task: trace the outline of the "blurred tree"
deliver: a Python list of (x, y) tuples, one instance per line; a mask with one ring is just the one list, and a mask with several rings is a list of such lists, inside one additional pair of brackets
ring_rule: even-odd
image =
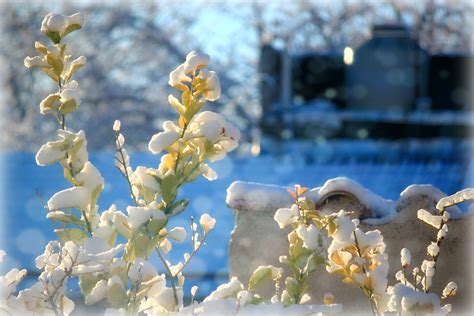
[(35, 54), (32, 44), (42, 17), (51, 10), (69, 14), (79, 10), (88, 13), (87, 32), (81, 32), (74, 36), (75, 53), (87, 56), (88, 60), (85, 70), (79, 73), (84, 108), (74, 121), (100, 137), (90, 137), (90, 148), (95, 149), (113, 146), (111, 126), (115, 118), (121, 118), (130, 143), (141, 149), (145, 148), (151, 134), (161, 127), (161, 123), (172, 115), (165, 103), (170, 92), (167, 75), (190, 50), (206, 50), (207, 34), (200, 34), (199, 24), (207, 23), (205, 11), (228, 17), (239, 26), (235, 39), (228, 39), (212, 62), (214, 68), (219, 71), (223, 91), (220, 102), (210, 106), (234, 118), (234, 122), (251, 137), (255, 136), (258, 119), (260, 114), (258, 60), (260, 50), (266, 43), (293, 52), (311, 51), (326, 52), (342, 52), (345, 46), (357, 47), (368, 37), (373, 23), (403, 23), (409, 26), (425, 48), (432, 53), (446, 52), (472, 53), (471, 39), (473, 5), (468, 1), (362, 1), (299, 1), (291, 2), (232, 2), (228, 3), (180, 2), (120, 2), (112, 4), (97, 2), (30, 2), (1, 2), (1, 21), (2, 35), (0, 39), (1, 103), (3, 121), (1, 141), (4, 148), (13, 150), (24, 149), (35, 150), (41, 139), (52, 136), (57, 123), (39, 118), (38, 104), (52, 89), (37, 78), (23, 67), (23, 57)]

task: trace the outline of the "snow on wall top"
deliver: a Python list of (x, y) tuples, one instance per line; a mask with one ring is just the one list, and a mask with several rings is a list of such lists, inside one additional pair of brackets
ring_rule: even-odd
[[(226, 202), (229, 207), (235, 209), (250, 210), (275, 209), (291, 205), (293, 200), (285, 187), (237, 181), (230, 185), (227, 191), (227, 195)], [(343, 191), (353, 195), (366, 207), (371, 211), (375, 218), (380, 219), (390, 217), (395, 213), (395, 202), (391, 200), (386, 200), (364, 187), (355, 181), (344, 177), (341, 177), (328, 180), (322, 187), (315, 188), (304, 194), (316, 202), (334, 192), (338, 192)]]
[[(348, 193), (353, 196), (370, 211), (373, 217), (363, 220), (369, 224), (383, 224), (393, 219), (406, 202), (413, 198), (429, 199), (436, 202), (446, 197), (444, 193), (432, 185), (411, 185), (401, 192), (399, 200), (395, 201), (383, 198), (375, 193), (364, 187), (355, 181), (344, 177), (338, 177), (325, 182), (323, 186), (312, 189), (304, 195), (311, 198), (317, 203), (332, 193), (343, 192)], [(226, 202), (229, 208), (250, 211), (255, 211), (272, 209), (275, 210), (282, 207), (286, 207), (292, 204), (293, 199), (287, 191), (286, 187), (247, 182), (237, 181), (230, 185), (227, 191)], [(452, 206), (447, 209), (450, 213), (452, 219), (458, 219), (466, 216), (471, 212), (464, 213), (456, 206)]]
[(380, 219), (385, 218), (387, 219), (392, 218), (395, 212), (395, 202), (391, 200), (386, 200), (363, 186), (357, 182), (348, 178), (342, 177), (327, 180), (323, 186), (319, 188), (319, 193), (321, 197), (326, 196), (332, 192), (344, 191), (351, 194), (355, 197), (369, 210), (374, 217)]

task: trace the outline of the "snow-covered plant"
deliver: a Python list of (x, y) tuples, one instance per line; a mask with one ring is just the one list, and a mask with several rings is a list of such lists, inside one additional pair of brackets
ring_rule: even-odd
[[(26, 275), (26, 270), (13, 269), (0, 279), (2, 298), (0, 305), (1, 311), (9, 314), (68, 315), (74, 310), (74, 302), (66, 296), (68, 280), (78, 278), (85, 305), (105, 302), (105, 314), (133, 315), (142, 314), (156, 315), (169, 314), (219, 314), (254, 313), (253, 306), (259, 305), (269, 313), (275, 315), (291, 311), (299, 313), (338, 313), (340, 305), (306, 306), (294, 306), (283, 311), (283, 303), (266, 301), (256, 292), (267, 280), (276, 282), (275, 290), (278, 295), (282, 269), (271, 266), (261, 266), (254, 271), (246, 287), (235, 278), (220, 286), (200, 303), (195, 301), (197, 286), (191, 288), (191, 305), (184, 307), (183, 272), (215, 226), (217, 220), (204, 213), (196, 223), (191, 217), (190, 234), (182, 227), (170, 227), (170, 218), (184, 212), (190, 201), (179, 196), (180, 188), (201, 175), (211, 181), (217, 178), (217, 173), (207, 164), (221, 159), (237, 147), (240, 136), (238, 129), (219, 114), (207, 111), (200, 112), (207, 101), (216, 101), (220, 95), (220, 85), (217, 73), (209, 70), (210, 56), (194, 52), (189, 53), (183, 63), (170, 73), (169, 84), (179, 92), (179, 96), (169, 95), (168, 102), (178, 114), (177, 122), (167, 121), (163, 123), (163, 131), (152, 136), (148, 148), (152, 153), (161, 155), (157, 167), (131, 166), (119, 120), (113, 123), (116, 149), (115, 165), (127, 182), (130, 190), (130, 204), (123, 213), (113, 205), (101, 213), (97, 202), (104, 185), (104, 179), (89, 159), (85, 131), (72, 131), (66, 123), (69, 115), (77, 110), (81, 103), (78, 91), (78, 83), (71, 78), (79, 68), (85, 65), (86, 58), (82, 56), (74, 59), (69, 54), (69, 46), (62, 41), (66, 35), (81, 28), (84, 21), (83, 13), (68, 16), (49, 14), (44, 18), (41, 29), (53, 43), (49, 47), (37, 41), (35, 47), (39, 55), (25, 58), (25, 66), (40, 68), (57, 84), (58, 91), (47, 96), (40, 104), (40, 112), (44, 115), (52, 115), (58, 122), (58, 138), (43, 145), (36, 154), (36, 163), (41, 166), (57, 163), (62, 166), (64, 176), (71, 186), (54, 194), (47, 202), (47, 217), (55, 223), (58, 240), (49, 242), (41, 255), (36, 258), (36, 267), (42, 271), (36, 284), (17, 293), (16, 287)], [(172, 264), (165, 258), (174, 243), (182, 243), (188, 234), (192, 242), (192, 249), (183, 255), (184, 261)], [(150, 262), (155, 255), (161, 263), (160, 271)], [(0, 251), (2, 261), (5, 253)]]
[[(97, 201), (104, 187), (104, 178), (89, 159), (85, 132), (71, 130), (67, 124), (69, 116), (81, 105), (78, 84), (72, 77), (86, 62), (84, 55), (73, 59), (63, 38), (81, 28), (85, 15), (77, 13), (70, 16), (49, 13), (42, 22), (41, 30), (53, 43), (48, 46), (36, 41), (35, 46), (38, 56), (24, 58), (25, 67), (42, 69), (57, 86), (58, 90), (44, 98), (40, 105), (40, 113), (53, 116), (58, 123), (57, 139), (43, 144), (36, 154), (37, 165), (44, 166), (56, 163), (62, 166), (65, 178), (71, 186), (56, 193), (47, 202), (47, 217), (55, 223), (58, 240), (50, 241), (34, 262), (41, 271), (38, 280), (30, 287), (17, 292), (17, 286), (26, 275), (26, 270), (13, 269), (0, 278), (0, 312), (8, 314), (43, 315), (69, 315), (74, 309), (74, 302), (66, 296), (69, 279), (78, 278), (85, 305), (104, 302), (106, 314), (134, 315), (191, 314), (233, 315), (239, 313), (280, 315), (289, 314), (340, 313), (341, 305), (333, 304), (334, 298), (329, 292), (323, 298), (324, 305), (307, 305), (309, 278), (318, 265), (325, 265), (328, 272), (342, 275), (344, 283), (352, 283), (364, 291), (375, 315), (389, 310), (404, 314), (448, 312), (450, 305), (440, 306), (440, 302), (454, 295), (458, 289), (455, 283), (449, 282), (440, 298), (429, 291), (435, 270), (440, 244), (447, 232), (448, 207), (474, 197), (474, 189), (465, 190), (438, 202), (439, 216), (420, 210), (419, 218), (437, 229), (437, 239), (426, 248), (430, 258), (414, 271), (413, 282), (409, 282), (406, 272), (412, 261), (408, 249), (402, 249), (402, 271), (396, 275), (400, 283), (387, 289), (388, 260), (382, 235), (378, 230), (365, 232), (358, 228), (359, 221), (350, 219), (344, 210), (330, 215), (319, 212), (312, 200), (303, 196), (307, 189), (297, 186), (290, 192), (295, 200), (294, 206), (277, 210), (274, 218), (282, 229), (290, 226), (288, 255), (280, 257), (280, 262), (288, 265), (293, 274), (282, 281), (284, 269), (270, 265), (257, 267), (245, 287), (236, 277), (221, 285), (201, 302), (195, 302), (197, 287), (191, 288), (191, 305), (184, 307), (183, 272), (217, 223), (210, 215), (204, 213), (196, 223), (191, 217), (190, 234), (182, 227), (172, 227), (169, 220), (185, 211), (189, 201), (179, 195), (181, 187), (202, 175), (212, 182), (218, 175), (208, 164), (221, 159), (237, 147), (240, 136), (238, 129), (219, 114), (201, 110), (207, 101), (218, 100), (221, 88), (217, 74), (209, 69), (210, 56), (194, 52), (189, 53), (183, 63), (170, 73), (169, 84), (179, 92), (179, 96), (169, 95), (168, 102), (178, 115), (177, 121), (164, 121), (162, 131), (152, 136), (148, 148), (152, 153), (161, 155), (156, 167), (139, 166), (132, 168), (119, 121), (113, 123), (116, 149), (115, 165), (126, 180), (130, 190), (130, 204), (123, 213), (113, 205), (101, 212)], [(193, 246), (183, 257), (183, 261), (173, 264), (166, 259), (174, 243), (182, 243), (189, 235)], [(270, 282), (275, 286), (274, 295), (269, 299), (259, 296), (259, 289)], [(161, 263), (160, 271), (150, 262), (155, 255)], [(0, 250), (0, 264), (6, 253)]]
[(382, 234), (379, 230), (374, 230), (365, 232), (358, 228), (359, 220), (355, 219), (351, 220), (344, 211), (340, 211), (337, 215), (335, 222), (337, 227), (334, 231), (329, 233), (332, 240), (328, 250), (328, 262), (327, 271), (330, 273), (336, 273), (342, 275), (344, 283), (352, 284), (360, 288), (370, 301), (371, 309), (375, 315), (383, 311), (383, 302), (387, 285), (387, 278), (389, 266), (388, 260), (388, 256), (385, 252), (385, 245)]
[[(282, 294), (282, 300), (287, 304), (303, 303), (311, 298), (307, 293), (309, 275), (316, 269), (317, 265), (326, 265), (327, 272), (342, 275), (344, 283), (353, 284), (361, 289), (370, 301), (373, 312), (377, 313), (381, 301), (383, 300), (387, 283), (388, 262), (382, 235), (378, 230), (372, 231), (366, 233), (358, 228), (358, 220), (351, 220), (348, 213), (342, 210), (340, 212), (327, 215), (319, 212), (312, 200), (302, 195), (308, 190), (297, 185), (294, 191), (290, 191), (296, 202), (289, 208), (282, 208), (277, 210), (274, 217), (281, 229), (291, 224), (293, 230), (288, 234), (289, 246), (289, 255), (280, 257), (280, 262), (288, 264), (293, 273), (293, 277), (288, 277), (285, 282), (286, 288)], [(329, 292), (323, 300), (328, 303), (332, 303), (333, 297)]]
[[(288, 255), (282, 256), (279, 259), (282, 264), (287, 264), (293, 275), (286, 278), (284, 283), (285, 287), (281, 294), (281, 300), (286, 306), (294, 304), (303, 304), (309, 302), (312, 298), (308, 295), (309, 277), (315, 271), (317, 266), (325, 264), (325, 260), (328, 240), (326, 230), (330, 226), (332, 227), (335, 217), (322, 214), (316, 211), (315, 205), (311, 199), (302, 196), (308, 189), (297, 185), (294, 190), (288, 190), (295, 200), (291, 207), (278, 209), (274, 217), (280, 228), (291, 227), (291, 231), (288, 235), (289, 249)], [(329, 299), (329, 293), (325, 301), (332, 305), (332, 299)]]
[(440, 253), (440, 247), (442, 242), (446, 237), (448, 230), (448, 222), (451, 214), (447, 211), (448, 207), (470, 200), (474, 200), (474, 189), (465, 189), (450, 196), (444, 197), (437, 203), (436, 208), (439, 214), (433, 214), (425, 210), (421, 209), (417, 212), (418, 219), (436, 229), (436, 239), (431, 241), (427, 247), (427, 254), (428, 258), (423, 261), (420, 266), (414, 266), (410, 273), (409, 268), (411, 268), (411, 254), (408, 248), (401, 249), (401, 261), (402, 269), (396, 273), (396, 279), (400, 282), (390, 287), (387, 290), (389, 297), (386, 310), (406, 315), (443, 314), (448, 314), (452, 308), (451, 304), (440, 305), (457, 293), (457, 286), (455, 282), (449, 282), (445, 287), (442, 293), (437, 294), (430, 291), (435, 273), (437, 263)]
[[(44, 166), (58, 162), (63, 168), (64, 177), (72, 186), (54, 194), (47, 203), (47, 217), (60, 225), (55, 231), (59, 240), (49, 242), (44, 251), (36, 260), (36, 266), (43, 271), (35, 284), (15, 295), (17, 285), (26, 274), (25, 270), (14, 269), (2, 278), (2, 309), (12, 313), (69, 315), (75, 304), (65, 296), (68, 279), (78, 277), (85, 304), (94, 304), (105, 299), (110, 311), (153, 314), (178, 311), (183, 306), (183, 271), (195, 254), (203, 244), (216, 222), (209, 214), (203, 214), (197, 224), (192, 220), (191, 229), (192, 250), (184, 254), (184, 261), (172, 265), (164, 256), (172, 249), (172, 242), (183, 242), (187, 234), (183, 227), (170, 227), (168, 220), (184, 211), (190, 201), (178, 198), (180, 187), (202, 175), (212, 181), (218, 176), (206, 162), (220, 160), (237, 147), (240, 132), (220, 114), (207, 111), (198, 113), (207, 101), (214, 101), (220, 97), (220, 83), (216, 73), (208, 69), (210, 59), (208, 55), (192, 52), (186, 56), (186, 61), (170, 74), (169, 84), (181, 92), (180, 100), (170, 94), (168, 102), (179, 114), (178, 122), (166, 121), (163, 125), (164, 130), (151, 138), (148, 149), (155, 154), (164, 153), (157, 168), (131, 167), (119, 121), (112, 126), (116, 136), (116, 165), (129, 184), (132, 205), (128, 206), (125, 213), (120, 211), (114, 205), (100, 213), (97, 200), (104, 186), (104, 179), (88, 158), (87, 139), (84, 131), (75, 132), (66, 126), (67, 119), (81, 104), (77, 82), (72, 79), (75, 72), (86, 63), (84, 55), (74, 59), (69, 53), (69, 46), (62, 41), (66, 35), (82, 27), (85, 15), (78, 13), (70, 16), (49, 14), (44, 18), (41, 29), (53, 43), (49, 46), (36, 42), (35, 47), (39, 55), (25, 58), (25, 66), (40, 68), (57, 84), (58, 91), (47, 96), (40, 104), (40, 113), (52, 115), (59, 122), (58, 139), (42, 145), (36, 156), (37, 165)], [(161, 275), (150, 261), (154, 252), (163, 263)]]
[[(289, 247), (289, 256), (280, 256), (280, 262), (287, 264), (294, 276), (285, 278), (286, 289), (282, 293), (282, 301), (285, 305), (305, 303), (310, 298), (307, 292), (309, 286), (308, 277), (318, 264), (325, 264), (328, 273), (341, 275), (344, 283), (355, 285), (367, 296), (374, 316), (394, 312), (404, 315), (448, 314), (451, 310), (451, 304), (440, 306), (442, 302), (456, 294), (457, 286), (454, 282), (449, 282), (440, 296), (429, 291), (431, 286), (439, 253), (441, 241), (445, 238), (448, 228), (449, 213), (446, 209), (451, 206), (474, 198), (474, 189), (466, 189), (440, 200), (437, 205), (439, 215), (434, 215), (424, 210), (418, 211), (418, 218), (437, 229), (436, 240), (430, 242), (427, 248), (428, 259), (423, 261), (420, 267), (414, 267), (412, 274), (413, 281), (409, 282), (408, 269), (411, 264), (411, 252), (406, 248), (401, 249), (401, 259), (402, 269), (395, 276), (399, 282), (393, 286), (388, 286), (389, 257), (385, 252), (386, 245), (379, 230), (365, 232), (360, 229), (358, 219), (350, 219), (347, 212), (343, 210), (327, 215), (320, 213), (311, 199), (301, 196), (308, 190), (297, 185), (290, 193), (295, 199), (295, 203), (289, 208), (281, 208), (276, 211), (274, 218), (282, 230), (289, 225), (292, 229), (288, 235)], [(328, 292), (324, 298), (324, 304), (332, 304), (334, 297)]]

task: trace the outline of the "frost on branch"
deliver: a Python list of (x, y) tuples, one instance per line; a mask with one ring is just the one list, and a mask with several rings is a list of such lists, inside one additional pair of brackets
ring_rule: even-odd
[(422, 221), (438, 229), (440, 228), (443, 222), (443, 218), (442, 217), (438, 215), (434, 215), (427, 211), (423, 209), (420, 209), (417, 213), (417, 217)]
[(455, 205), (461, 203), (465, 201), (473, 201), (474, 199), (474, 188), (469, 188), (462, 190), (450, 196), (445, 197), (439, 200), (439, 201), (436, 206), (436, 208), (440, 211), (450, 206)]

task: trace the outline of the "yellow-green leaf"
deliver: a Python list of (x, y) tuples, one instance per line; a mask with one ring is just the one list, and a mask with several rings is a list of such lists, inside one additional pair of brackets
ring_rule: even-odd
[(194, 101), (193, 100), (184, 114), (184, 115), (187, 121), (191, 121), (191, 120), (198, 111), (203, 107), (205, 103), (201, 101)]
[(106, 295), (107, 301), (111, 307), (118, 309), (118, 308), (125, 307), (125, 305), (128, 300), (126, 292), (124, 286), (120, 284), (115, 283), (107, 289), (107, 293)]
[(110, 274), (118, 276), (122, 281), (125, 285), (126, 284), (128, 279), (127, 270), (126, 266), (118, 266), (118, 265), (116, 266), (110, 270)]
[(184, 91), (182, 94), (182, 103), (186, 108), (189, 107), (191, 98), (191, 93), (188, 91)]
[(93, 208), (96, 205), (97, 201), (98, 198), (102, 190), (102, 185), (98, 185), (93, 191), (91, 195), (91, 202), (90, 204)]
[(76, 228), (70, 228), (66, 229), (56, 229), (54, 230), (60, 240), (64, 242), (71, 241), (75, 241), (73, 242), (78, 243), (83, 239), (87, 237), (87, 235), (83, 230)]
[(40, 110), (42, 114), (45, 114), (53, 110), (57, 110), (62, 104), (60, 101), (60, 96), (57, 94), (49, 94), (45, 99), (44, 98), (40, 104)]
[(167, 205), (173, 202), (177, 194), (177, 190), (178, 182), (177, 177), (173, 174), (169, 174), (171, 175), (168, 175), (162, 179), (161, 188), (161, 192), (163, 200)]
[(36, 41), (35, 44), (35, 48), (37, 52), (43, 55), (46, 55), (48, 51), (47, 46), (45, 46), (45, 45), (38, 41)]
[(153, 219), (148, 222), (147, 227), (148, 232), (149, 232), (154, 236), (158, 235), (159, 231), (167, 224), (167, 219), (165, 218), (161, 219)]
[(42, 69), (53, 81), (58, 82), (59, 82), (59, 76), (54, 73), (53, 68), (42, 68)]
[(186, 107), (182, 104), (181, 104), (177, 98), (172, 95), (169, 95), (168, 97), (168, 101), (172, 108), (177, 111), (180, 115), (184, 115), (184, 114), (186, 111)]
[(51, 40), (54, 44), (58, 44), (60, 42), (61, 38), (59, 33), (57, 32), (49, 31), (44, 34), (48, 35), (46, 36), (51, 39)]
[(81, 274), (79, 277), (79, 286), (81, 290), (85, 297), (85, 295), (89, 294), (96, 284), (97, 282), (101, 280), (101, 277), (95, 275), (91, 273), (87, 274)]
[(131, 238), (127, 244), (124, 257), (125, 261), (132, 261), (138, 257), (147, 258), (156, 244), (145, 235), (141, 232), (137, 232), (137, 234)]
[(47, 56), (47, 60), (49, 64), (53, 67), (53, 71), (56, 75), (60, 76), (63, 70), (64, 66), (62, 61), (51, 53), (48, 53)]
[(60, 106), (59, 107), (60, 112), (64, 115), (73, 112), (77, 109), (77, 104), (75, 100), (73, 99), (71, 99), (67, 101)]
[(75, 155), (80, 149), (82, 146), (84, 142), (84, 139), (81, 139), (74, 143), (74, 146), (71, 148), (70, 153), (71, 155)]
[(271, 281), (272, 279), (272, 269), (269, 267), (265, 267), (263, 268), (258, 268), (258, 269), (254, 271), (249, 280), (248, 287), (249, 285), (249, 291), (251, 292), (255, 291), (258, 287), (262, 286), (265, 281)]
[(81, 226), (85, 226), (81, 219), (71, 214), (67, 214), (61, 211), (52, 211), (47, 214), (47, 218), (53, 220), (57, 222), (68, 224), (73, 224)]
[(64, 37), (70, 33), (77, 30), (81, 29), (81, 25), (77, 24), (72, 24), (67, 27), (66, 27), (65, 31), (64, 31), (62, 36)]

